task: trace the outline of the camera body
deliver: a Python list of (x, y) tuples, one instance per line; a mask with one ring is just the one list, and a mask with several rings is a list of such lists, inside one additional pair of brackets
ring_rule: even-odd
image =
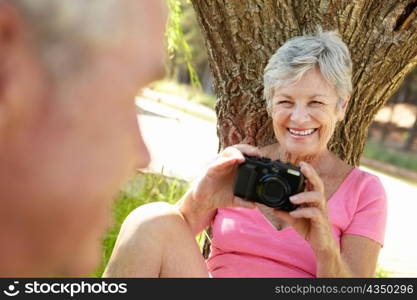
[(245, 155), (246, 161), (239, 166), (234, 186), (234, 195), (248, 200), (264, 204), (270, 207), (286, 211), (291, 211), (298, 207), (290, 202), (289, 197), (293, 195), (304, 191), (305, 183), (305, 179), (299, 168), (290, 164), (284, 163), (278, 160), (273, 161), (268, 158), (262, 157), (261, 158)]

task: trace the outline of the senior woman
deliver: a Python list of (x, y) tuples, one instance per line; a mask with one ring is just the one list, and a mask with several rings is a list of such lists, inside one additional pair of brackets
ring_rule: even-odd
[[(125, 221), (104, 276), (176, 277), (187, 276), (238, 277), (359, 277), (374, 276), (379, 251), (383, 244), (386, 218), (386, 196), (378, 178), (346, 163), (328, 150), (327, 145), (338, 121), (343, 119), (352, 89), (351, 80), (351, 61), (348, 49), (335, 32), (319, 32), (313, 35), (296, 37), (288, 41), (271, 57), (264, 74), (264, 92), (267, 108), (272, 120), (277, 143), (260, 149), (247, 145), (236, 145), (225, 149), (203, 174), (175, 207), (160, 203), (149, 204), (136, 209)], [(263, 156), (292, 163), (299, 166), (307, 179), (306, 190), (291, 197), (290, 202), (300, 205), (293, 212), (287, 212), (273, 209), (233, 196), (232, 187), (238, 165), (244, 161), (243, 154)], [(213, 230), (210, 258), (204, 261), (193, 236), (210, 225)]]

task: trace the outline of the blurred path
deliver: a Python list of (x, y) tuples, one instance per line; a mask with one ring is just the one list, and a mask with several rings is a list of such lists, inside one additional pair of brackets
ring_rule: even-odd
[[(190, 180), (197, 175), (209, 160), (215, 156), (217, 152), (218, 142), (215, 123), (203, 120), (151, 100), (141, 99), (137, 102), (142, 111), (139, 118), (143, 136), (152, 156), (152, 161), (148, 169), (155, 172), (159, 172), (163, 169), (164, 174)], [(379, 264), (383, 270), (388, 272), (388, 277), (417, 277), (417, 239), (414, 233), (417, 228), (417, 185), (412, 185), (370, 169), (361, 166), (361, 168), (379, 176), (386, 190), (388, 198), (388, 217), (385, 244), (380, 253)]]
[(206, 121), (153, 101), (141, 98), (138, 102), (142, 112), (139, 119), (142, 134), (151, 154), (151, 163), (147, 169), (151, 171), (158, 172), (162, 171), (165, 175), (182, 178), (186, 180), (192, 180), (205, 165), (217, 155), (218, 139), (216, 133), (216, 126), (214, 122)]
[(371, 169), (360, 167), (363, 169), (378, 176), (381, 180), (387, 193), (388, 205), (388, 213), (387, 226), (385, 240), (385, 244), (380, 253), (379, 262), (382, 267), (387, 271), (396, 273), (391, 276), (400, 277), (417, 277), (417, 239), (415, 233), (417, 226), (417, 185), (413, 185)]

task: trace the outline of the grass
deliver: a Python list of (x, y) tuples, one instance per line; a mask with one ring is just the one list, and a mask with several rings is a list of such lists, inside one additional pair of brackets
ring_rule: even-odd
[(379, 143), (372, 141), (368, 141), (363, 152), (363, 156), (369, 158), (384, 162), (390, 164), (406, 169), (417, 172), (417, 155), (414, 153), (409, 153), (387, 147), (379, 144)]
[(130, 212), (139, 206), (148, 203), (158, 201), (164, 201), (172, 204), (178, 201), (183, 195), (188, 187), (187, 183), (181, 180), (173, 178), (168, 178), (159, 174), (137, 174), (128, 181), (120, 192), (112, 207), (113, 224), (107, 231), (103, 240), (103, 251), (101, 264), (92, 277), (101, 277), (108, 262), (120, 230), (121, 225)]
[(382, 268), (381, 266), (377, 266), (376, 272), (375, 273), (375, 277), (378, 278), (386, 278), (390, 277), (390, 273)]

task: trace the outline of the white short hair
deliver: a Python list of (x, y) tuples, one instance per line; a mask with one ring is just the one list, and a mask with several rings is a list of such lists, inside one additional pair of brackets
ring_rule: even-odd
[(123, 5), (120, 0), (9, 0), (9, 3), (16, 7), (23, 17), (29, 28), (30, 37), (35, 47), (48, 68), (55, 73), (64, 73), (68, 69), (75, 69), (83, 65), (88, 59), (88, 52), (102, 44), (109, 44), (117, 42), (123, 32), (120, 25), (123, 21), (123, 16), (120, 9)]
[(299, 36), (292, 38), (283, 44), (271, 57), (264, 71), (264, 97), (266, 101), (268, 114), (271, 112), (271, 102), (275, 89), (290, 84), (295, 83), (300, 80), (304, 73), (309, 70), (318, 67), (323, 76), (335, 89), (338, 96), (338, 108), (342, 105), (344, 100), (352, 94), (352, 63), (349, 50), (346, 45), (341, 39), (337, 32), (331, 31), (323, 32), (321, 28), (318, 28), (316, 34)]

